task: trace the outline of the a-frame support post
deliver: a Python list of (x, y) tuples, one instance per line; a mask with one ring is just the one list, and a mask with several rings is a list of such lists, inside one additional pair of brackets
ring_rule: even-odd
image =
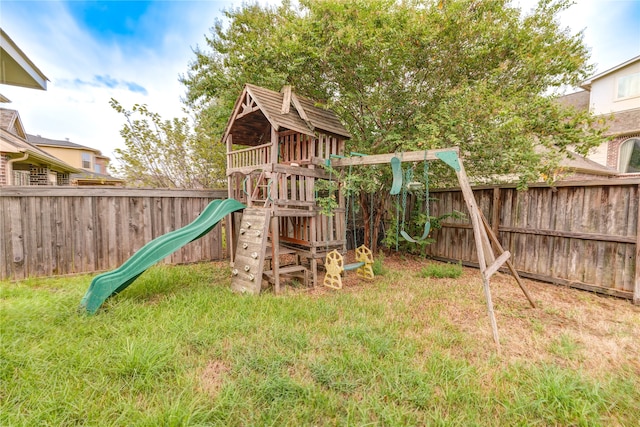
[[(225, 230), (230, 262), (230, 264), (233, 268), (235, 260), (236, 241), (235, 228), (236, 230), (235, 217), (235, 213), (231, 212), (226, 219)], [(234, 192), (236, 184), (236, 177), (230, 174), (227, 178), (228, 198), (232, 198), (235, 196)], [(231, 167), (229, 154), (232, 150), (232, 135), (228, 135), (226, 142), (226, 155), (227, 169)]]
[[(474, 234), (479, 267), (481, 272), (486, 303), (494, 340), (499, 354), (501, 350), (497, 326), (494, 310), (489, 280), (494, 271), (493, 269), (496, 262), (484, 225), (481, 226), (480, 212), (476, 202), (465, 171), (462, 162), (458, 161), (458, 168), (456, 171), (460, 186), (470, 217)], [(503, 261), (502, 256), (498, 261), (502, 263), (508, 258), (509, 253), (505, 252), (506, 256)], [(487, 259), (490, 263), (490, 269), (487, 268)], [(500, 267), (496, 265), (495, 270)]]

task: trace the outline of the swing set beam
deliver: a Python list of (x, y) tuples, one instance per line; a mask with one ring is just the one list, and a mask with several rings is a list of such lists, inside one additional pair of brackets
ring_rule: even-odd
[[(439, 159), (438, 153), (453, 152), (459, 155), (459, 147), (452, 147), (452, 148), (428, 150), (427, 154), (425, 159), (425, 150), (417, 151), (372, 155), (347, 157), (343, 158), (332, 158), (329, 164), (333, 167), (340, 167), (364, 165), (388, 164), (392, 158), (397, 157), (403, 162), (421, 162), (426, 160), (430, 161)], [(325, 158), (320, 161), (314, 162), (320, 165), (325, 165)]]

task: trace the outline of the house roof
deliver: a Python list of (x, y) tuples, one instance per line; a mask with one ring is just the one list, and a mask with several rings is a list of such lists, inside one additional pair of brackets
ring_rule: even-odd
[(14, 110), (4, 109), (0, 109), (0, 149), (3, 153), (24, 155), (28, 154), (28, 158), (45, 164), (49, 164), (59, 170), (72, 173), (76, 172), (80, 172), (80, 170), (71, 166), (59, 159), (47, 153), (41, 149), (27, 141), (25, 137), (19, 135), (24, 132), (18, 112)]
[(233, 143), (243, 145), (258, 145), (268, 128), (269, 123), (277, 131), (287, 129), (314, 136), (316, 129), (348, 138), (351, 136), (344, 127), (334, 112), (317, 106), (313, 101), (297, 95), (291, 91), (290, 87), (285, 87), (281, 92), (277, 92), (250, 84), (246, 84), (236, 103), (232, 114), (225, 130), (223, 142), (229, 134), (233, 134)]
[(45, 152), (39, 148), (18, 137), (4, 129), (0, 129), (0, 150), (4, 153), (27, 155), (29, 160), (35, 160), (41, 163), (50, 165), (54, 168), (61, 171), (73, 173), (79, 172), (80, 170), (71, 166), (59, 159)]
[(4, 30), (0, 29), (0, 60), (1, 64), (0, 71), (0, 83), (4, 84), (44, 90), (46, 90), (48, 78), (44, 75), (5, 32)]
[(101, 156), (100, 150), (74, 143), (67, 140), (56, 140), (42, 137), (38, 135), (27, 134), (27, 140), (31, 143), (40, 146), (59, 147), (93, 151)]
[(75, 173), (70, 176), (71, 180), (78, 181), (82, 182), (86, 184), (92, 183), (109, 184), (109, 183), (114, 184), (122, 183), (126, 182), (122, 179), (108, 175), (93, 172), (83, 171), (79, 172), (81, 173)]
[(590, 92), (584, 90), (580, 90), (580, 91), (565, 95), (557, 98), (557, 101), (561, 104), (565, 106), (570, 106), (580, 111), (589, 110)]
[(640, 133), (640, 108), (634, 109), (615, 112), (611, 118), (607, 120), (606, 124), (607, 128), (605, 135), (612, 136), (617, 136), (634, 135)]
[(640, 55), (632, 58), (607, 70), (593, 76), (581, 83), (579, 86), (589, 91), (593, 82), (594, 81), (621, 69), (627, 66), (636, 62), (640, 61)]
[(26, 133), (25, 131), (19, 115), (17, 111), (10, 109), (0, 108), (0, 128), (1, 128), (21, 138), (26, 139)]
[(560, 166), (578, 173), (582, 173), (592, 175), (612, 176), (620, 174), (617, 170), (600, 164), (576, 153), (570, 152), (571, 158), (565, 158), (560, 162)]

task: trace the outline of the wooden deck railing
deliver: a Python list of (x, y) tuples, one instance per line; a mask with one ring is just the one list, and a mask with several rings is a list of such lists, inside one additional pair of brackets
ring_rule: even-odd
[(244, 168), (258, 166), (271, 163), (271, 150), (272, 144), (270, 143), (234, 151), (227, 153), (227, 170), (240, 170)]

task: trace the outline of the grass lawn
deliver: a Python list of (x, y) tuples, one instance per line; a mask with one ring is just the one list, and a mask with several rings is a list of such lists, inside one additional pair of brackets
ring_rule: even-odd
[(0, 426), (88, 425), (113, 426), (250, 425), (461, 425), (569, 425), (640, 426), (640, 308), (625, 301), (525, 280), (539, 308), (532, 309), (510, 276), (498, 274), (491, 284), (503, 350), (498, 357), (493, 343), (478, 271), (466, 268), (458, 279), (422, 277), (421, 271), (428, 261), (394, 256), (385, 259), (386, 273), (371, 282), (358, 281), (351, 273), (342, 291), (319, 288), (311, 291), (290, 285), (282, 295), (241, 296), (229, 291), (230, 275), (226, 263), (152, 268), (118, 296), (110, 299), (94, 317), (77, 312), (77, 307), (92, 277), (86, 276), (1, 283)]

